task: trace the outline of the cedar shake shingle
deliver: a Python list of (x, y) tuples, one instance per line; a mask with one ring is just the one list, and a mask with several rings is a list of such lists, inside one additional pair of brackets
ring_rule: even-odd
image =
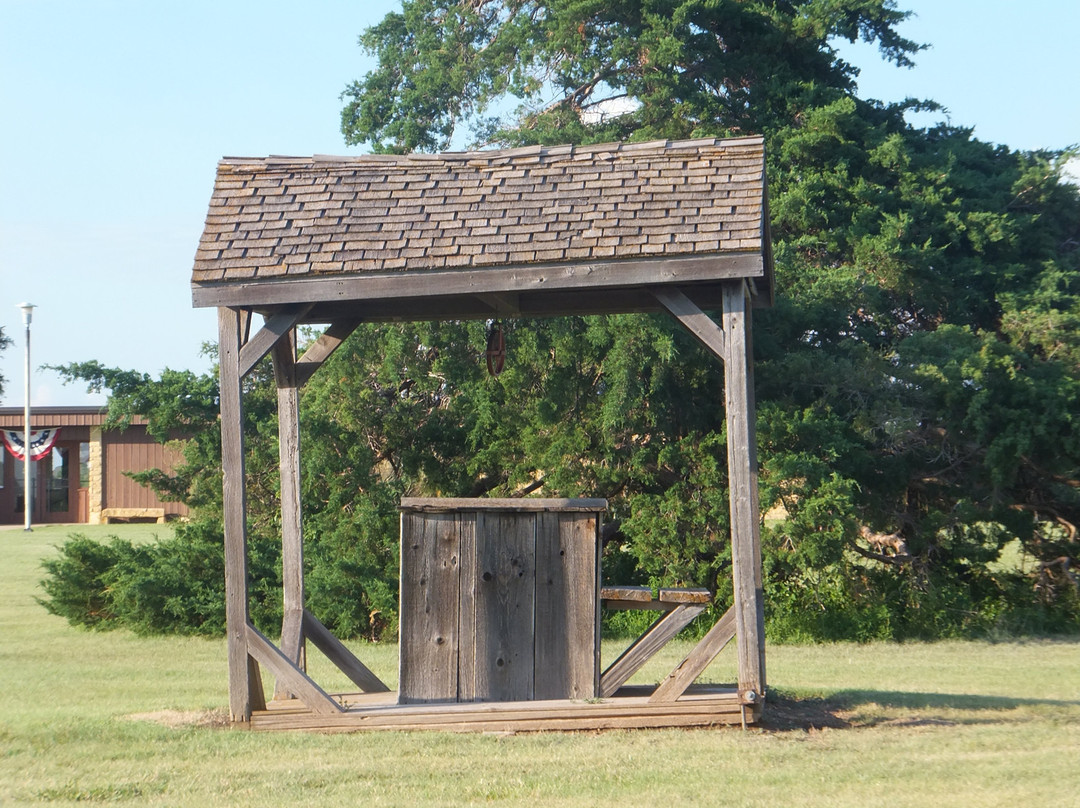
[(539, 263), (649, 257), (673, 257), (765, 250), (763, 141), (759, 138), (541, 147), (467, 153), (325, 157), (224, 158), (220, 164), (191, 280), (200, 287), (248, 279), (386, 273), (446, 267), (479, 268)]

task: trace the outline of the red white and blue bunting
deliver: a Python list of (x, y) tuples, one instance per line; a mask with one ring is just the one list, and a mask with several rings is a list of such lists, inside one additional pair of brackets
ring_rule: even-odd
[[(60, 427), (35, 431), (30, 432), (30, 458), (35, 461), (45, 457), (52, 450), (60, 435)], [(12, 455), (19, 460), (24, 459), (24, 432), (3, 430), (1, 434), (4, 444)]]

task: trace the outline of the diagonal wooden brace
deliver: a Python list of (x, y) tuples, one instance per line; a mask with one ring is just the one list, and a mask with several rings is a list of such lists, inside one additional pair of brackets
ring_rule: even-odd
[(309, 611), (303, 610), (303, 623), (304, 635), (355, 684), (364, 692), (389, 692), (389, 687), (384, 683), (369, 669)]
[(655, 621), (649, 629), (623, 652), (601, 675), (599, 693), (601, 697), (606, 698), (612, 695), (639, 670), (681, 630), (705, 609), (704, 604), (681, 604)]
[(246, 628), (247, 648), (249, 656), (268, 669), (315, 714), (332, 714), (341, 712), (343, 708), (327, 693), (255, 628), (249, 624)]
[(735, 635), (736, 617), (735, 609), (731, 606), (687, 656), (657, 688), (649, 699), (650, 703), (675, 701), (682, 695)]
[(291, 307), (287, 310), (269, 317), (262, 328), (242, 345), (239, 354), (239, 374), (242, 378), (252, 371), (257, 364), (268, 354), (282, 337), (293, 329), (314, 306), (313, 302)]

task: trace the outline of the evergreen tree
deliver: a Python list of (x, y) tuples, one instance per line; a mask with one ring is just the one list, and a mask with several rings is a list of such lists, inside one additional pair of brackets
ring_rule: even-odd
[[(347, 141), (387, 151), (446, 148), (469, 131), (480, 144), (574, 143), (760, 133), (766, 135), (779, 305), (759, 316), (756, 334), (763, 503), (776, 506), (765, 539), (771, 630), (786, 636), (923, 636), (988, 629), (992, 624), (1065, 625), (1077, 615), (1076, 561), (1080, 448), (1076, 429), (1080, 210), (1075, 188), (1061, 181), (1062, 152), (1022, 153), (980, 142), (962, 127), (912, 128), (904, 112), (937, 107), (930, 100), (884, 105), (857, 97), (857, 68), (839, 59), (831, 43), (839, 39), (876, 42), (884, 59), (906, 67), (922, 47), (897, 35), (896, 27), (907, 15), (888, 0), (663, 2), (469, 2), (414, 0), (363, 34), (360, 44), (379, 59), (375, 70), (346, 89), (342, 122)], [(595, 417), (547, 429), (549, 454), (528, 443), (529, 426), (542, 424), (511, 399), (500, 404), (509, 429), (492, 464), (519, 458), (534, 476), (555, 469), (569, 491), (614, 497), (624, 547), (641, 576), (724, 589), (727, 527), (722, 425), (713, 403), (718, 380), (707, 359), (661, 319), (599, 318), (565, 346), (575, 357), (596, 357), (580, 378), (594, 380)], [(537, 342), (567, 326), (534, 322), (518, 327)], [(999, 563), (1004, 549), (1019, 550), (1020, 565)], [(534, 368), (547, 395), (552, 366)]]

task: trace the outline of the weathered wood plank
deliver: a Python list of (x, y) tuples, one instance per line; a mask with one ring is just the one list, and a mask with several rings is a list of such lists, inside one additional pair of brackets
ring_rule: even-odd
[(388, 686), (363, 663), (309, 611), (304, 610), (303, 615), (304, 633), (319, 650), (355, 684), (365, 693), (382, 693), (389, 692)]
[(294, 694), (314, 713), (321, 715), (341, 712), (343, 707), (339, 704), (292, 662), (262, 634), (249, 624), (245, 627), (249, 655), (267, 668), (279, 679), (283, 680), (287, 689)]
[(267, 707), (263, 682), (259, 665), (255, 658), (249, 655), (247, 658), (248, 674), (250, 683), (251, 708), (252, 712), (266, 709)]
[(690, 299), (680, 289), (657, 287), (651, 289), (654, 296), (704, 347), (723, 361), (726, 354), (724, 331)]
[(675, 609), (659, 618), (651, 627), (628, 647), (601, 675), (599, 696), (607, 698), (612, 695), (639, 670), (679, 632), (706, 608), (698, 604), (680, 604)]
[(603, 499), (511, 498), (449, 498), (403, 497), (400, 503), (400, 511), (418, 511), (430, 513), (471, 511), (511, 511), (515, 512), (548, 511), (570, 512), (574, 511), (589, 512), (597, 512), (607, 510), (607, 501)]
[(255, 308), (301, 302), (334, 302), (350, 300), (429, 298), (436, 288), (441, 296), (493, 294), (612, 287), (654, 286), (664, 284), (685, 284), (703, 281), (765, 276), (764, 262), (760, 251), (746, 250), (683, 258), (639, 258), (608, 262), (576, 262), (469, 269), (439, 270), (416, 270), (388, 273), (359, 273), (351, 275), (265, 278), (229, 283), (192, 284), (194, 306), (250, 306)]
[(456, 700), (458, 694), (459, 568), (459, 544), (458, 517), (452, 514), (421, 515), (402, 512), (401, 519), (400, 643), (399, 696), (402, 703)]
[(519, 518), (521, 514), (481, 511), (476, 514), (476, 556), (477, 560), (475, 652), (476, 698), (482, 700), (510, 701), (532, 699), (534, 685), (533, 617), (535, 589), (535, 529), (533, 520)]
[(760, 515), (758, 488), (750, 312), (744, 282), (725, 284), (723, 319), (727, 352), (725, 364), (725, 392), (732, 543), (732, 571), (734, 586), (734, 602), (739, 669), (739, 687), (745, 698), (761, 698), (765, 694), (764, 608), (759, 527)]
[(321, 336), (313, 343), (307, 349), (297, 362), (296, 374), (297, 386), (302, 388), (322, 365), (352, 333), (359, 325), (362, 320), (349, 318), (337, 321), (331, 324)]
[(520, 315), (520, 298), (518, 294), (510, 293), (492, 293), (488, 294), (481, 294), (477, 296), (484, 304), (490, 306), (494, 315), (501, 317), (511, 317)]
[[(279, 467), (282, 546), (283, 621), (281, 635), (281, 651), (302, 670), (306, 670), (306, 664), (302, 621), (304, 606), (303, 542), (300, 493), (301, 489), (299, 406), (296, 372), (296, 331), (292, 328), (275, 343), (272, 351), (277, 392), (279, 443)], [(279, 699), (287, 695), (280, 680), (275, 683), (274, 698)]]
[[(305, 637), (303, 627), (303, 612), (294, 609), (285, 611), (283, 615), (280, 645), (281, 652), (302, 670), (306, 670), (306, 656)], [(283, 681), (276, 679), (273, 695), (274, 700), (287, 700), (294, 696), (286, 689)]]
[(391, 705), (365, 700), (336, 715), (313, 715), (307, 710), (273, 709), (253, 717), (252, 728), (260, 730), (311, 730), (333, 732), (376, 730), (431, 730), (465, 732), (507, 732), (695, 726), (741, 723), (741, 706), (734, 691), (728, 688), (698, 687), (677, 702), (650, 703), (645, 695), (621, 695), (637, 689), (627, 688), (614, 698), (587, 702), (563, 700), (523, 702), (496, 702), (461, 704)]
[(661, 602), (672, 603), (708, 603), (711, 599), (711, 594), (709, 590), (705, 588), (661, 588), (658, 594), (658, 598)]
[(230, 714), (233, 722), (242, 722), (250, 720), (255, 690), (259, 691), (257, 698), (261, 698), (261, 684), (256, 679), (249, 664), (247, 642), (248, 604), (246, 521), (246, 499), (241, 378), (238, 365), (242, 324), (240, 311), (223, 308), (218, 310), (219, 330), (219, 367), (223, 484), (223, 509), (226, 579), (226, 609)]
[(724, 614), (688, 655), (656, 689), (650, 699), (650, 703), (672, 702), (682, 696), (694, 681), (723, 649), (735, 634), (737, 611), (733, 605)]
[(558, 698), (591, 698), (597, 696), (599, 647), (597, 588), (599, 559), (598, 521), (595, 515), (543, 512), (536, 515), (536, 564), (534, 681), (533, 698), (540, 700)]
[(279, 339), (291, 331), (314, 306), (314, 303), (303, 303), (289, 308), (268, 318), (261, 330), (244, 343), (240, 351), (238, 363), (241, 377), (246, 376), (272, 349)]
[(477, 559), (476, 528), (476, 512), (464, 512), (459, 515), (459, 589), (458, 678), (458, 699), (464, 703), (479, 700), (477, 674), (477, 591), (479, 570)]
[(630, 601), (649, 602), (653, 600), (653, 595), (651, 587), (641, 586), (624, 586), (606, 585), (601, 588), (600, 596), (604, 600), (611, 600)]

